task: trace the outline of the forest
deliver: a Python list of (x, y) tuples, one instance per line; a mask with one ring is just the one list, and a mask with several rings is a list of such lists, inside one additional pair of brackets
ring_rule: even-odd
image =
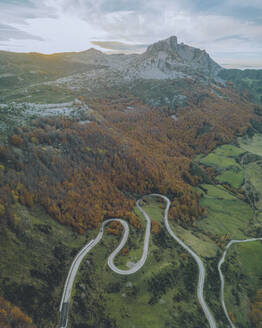
[(251, 120), (261, 121), (261, 117), (254, 112), (254, 107), (242, 96), (237, 95), (229, 88), (222, 89), (223, 98), (205, 90), (197, 90), (201, 96), (196, 99), (196, 86), (192, 92), (188, 86), (188, 103), (186, 107), (179, 109), (178, 120), (172, 119), (169, 108), (165, 107), (155, 108), (149, 107), (133, 96), (127, 93), (121, 96), (102, 99), (95, 99), (88, 103), (98, 115), (99, 119), (83, 124), (71, 119), (61, 117), (55, 118), (43, 117), (32, 120), (30, 126), (16, 127), (5, 142), (0, 145), (0, 188), (1, 234), (5, 234), (6, 227), (22, 232), (23, 228), (16, 216), (15, 205), (17, 201), (30, 208), (36, 204), (43, 206), (48, 214), (61, 223), (71, 226), (81, 234), (87, 229), (98, 227), (104, 218), (122, 217), (138, 228), (142, 225), (132, 211), (136, 199), (142, 195), (157, 192), (168, 195), (173, 199), (171, 218), (185, 225), (191, 224), (206, 213), (199, 205), (199, 197), (191, 188), (202, 182), (203, 172), (192, 170), (192, 158), (199, 153), (207, 153), (220, 144), (230, 142), (249, 128)]
[[(235, 138), (256, 129), (261, 129), (261, 106), (250, 104), (245, 93), (238, 94), (228, 85), (208, 88), (191, 80), (174, 86), (178, 91), (182, 87), (187, 99), (185, 107), (175, 109), (176, 119), (172, 118), (175, 110), (169, 106), (153, 107), (143, 102), (135, 95), (128, 91), (101, 99), (81, 97), (81, 102), (86, 103), (93, 110), (93, 119), (89, 121), (80, 121), (74, 118), (64, 117), (43, 117), (33, 118), (29, 124), (14, 127), (7, 135), (0, 138), (0, 239), (8, 243), (10, 232), (25, 239), (26, 223), (17, 213), (17, 208), (22, 206), (30, 211), (36, 208), (41, 208), (58, 223), (71, 227), (75, 233), (82, 236), (99, 226), (103, 220), (116, 217), (125, 219), (136, 229), (141, 229), (142, 224), (134, 212), (135, 201), (144, 195), (152, 193), (160, 193), (168, 196), (172, 201), (169, 217), (185, 228), (206, 216), (206, 209), (200, 206), (200, 197), (194, 188), (205, 181), (212, 181), (215, 173), (212, 169), (194, 165), (193, 160), (200, 153), (207, 154), (219, 145), (234, 142)], [(0, 301), (0, 324), (10, 327), (32, 328), (32, 320), (18, 308), (3, 298)], [(255, 322), (260, 319), (259, 294), (251, 307)], [(120, 224), (112, 224), (106, 230), (117, 236), (121, 230)], [(152, 221), (152, 232), (155, 237), (161, 233), (158, 222)], [(242, 190), (234, 190), (240, 197), (244, 197)], [(130, 249), (124, 248), (123, 255), (127, 255)], [(42, 225), (43, 233), (48, 233)]]
[(35, 328), (35, 327), (32, 323), (32, 319), (22, 312), (18, 307), (13, 305), (2, 297), (0, 295), (0, 323), (1, 327), (10, 328), (16, 327), (17, 328)]

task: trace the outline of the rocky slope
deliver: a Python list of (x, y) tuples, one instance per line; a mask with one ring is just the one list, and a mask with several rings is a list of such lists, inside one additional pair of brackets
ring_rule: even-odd
[(201, 74), (208, 78), (214, 78), (221, 69), (221, 67), (211, 59), (209, 55), (203, 50), (202, 50), (188, 46), (182, 43), (178, 45), (177, 38), (174, 36), (156, 43), (148, 47), (147, 51), (133, 60), (128, 68), (131, 77), (150, 79), (174, 79), (178, 78), (191, 77), (197, 74)]
[[(114, 83), (139, 79), (173, 79), (199, 77), (203, 79), (214, 79), (222, 68), (210, 58), (210, 57), (205, 51), (183, 44), (179, 44), (176, 37), (173, 36), (169, 38), (150, 45), (144, 53), (127, 55), (121, 54), (108, 55), (98, 50), (92, 48), (86, 51), (75, 53), (63, 53), (51, 55), (42, 55), (34, 53), (26, 54), (19, 54), (4, 52), (0, 52), (0, 88), (9, 88), (10, 86), (31, 85), (29, 83), (57, 81), (63, 83), (70, 80), (77, 82), (83, 80), (91, 80), (103, 78)], [(65, 78), (61, 82), (59, 78)]]
[(70, 61), (103, 67), (111, 71), (114, 70), (119, 72), (125, 80), (144, 79), (175, 79), (179, 78), (192, 77), (200, 74), (206, 78), (215, 78), (218, 73), (222, 68), (210, 58), (210, 56), (203, 50), (186, 45), (182, 43), (178, 44), (176, 35), (169, 38), (150, 45), (144, 53), (140, 55), (136, 54), (130, 55), (108, 55), (94, 49), (90, 49), (84, 52), (66, 55), (66, 59)]
[[(218, 75), (222, 68), (210, 58), (205, 51), (177, 42), (177, 37), (173, 36), (169, 38), (150, 45), (144, 53), (127, 55), (123, 54), (117, 54), (109, 55), (93, 48), (79, 53), (63, 53), (51, 55), (43, 55), (34, 53), (26, 54), (19, 54), (4, 52), (0, 52), (0, 103), (4, 104), (14, 101), (21, 103), (39, 103), (69, 102), (84, 93), (88, 98), (101, 98), (124, 92), (132, 93), (150, 105), (159, 106), (163, 105), (175, 108), (179, 105), (176, 100), (178, 95), (184, 98), (185, 94), (177, 91), (170, 81), (183, 86), (183, 90), (188, 88), (184, 85), (186, 80), (199, 83), (212, 89), (212, 83), (223, 81)], [(151, 92), (153, 84), (157, 83), (159, 92), (155, 90)], [(139, 83), (139, 90), (136, 89)]]

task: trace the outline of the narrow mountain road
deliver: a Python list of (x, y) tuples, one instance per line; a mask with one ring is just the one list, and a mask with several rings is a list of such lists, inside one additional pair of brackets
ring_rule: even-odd
[(150, 218), (145, 211), (141, 208), (139, 204), (139, 199), (136, 203), (137, 207), (144, 216), (146, 220), (146, 229), (145, 233), (144, 242), (143, 253), (141, 259), (136, 263), (135, 263), (133, 267), (128, 270), (121, 270), (117, 268), (114, 264), (114, 260), (125, 244), (127, 240), (129, 232), (128, 224), (124, 221), (123, 220), (119, 220), (125, 228), (125, 232), (124, 236), (119, 245), (109, 257), (108, 260), (108, 264), (111, 269), (116, 273), (120, 274), (121, 275), (128, 275), (132, 274), (136, 272), (143, 267), (148, 255), (149, 244), (151, 228), (151, 222)]
[(209, 323), (210, 328), (216, 328), (216, 323), (214, 318), (204, 298), (203, 292), (204, 290), (205, 274), (205, 269), (202, 261), (200, 257), (187, 246), (181, 239), (177, 237), (171, 228), (169, 224), (168, 218), (168, 214), (170, 206), (170, 200), (165, 196), (158, 194), (153, 194), (149, 196), (159, 197), (165, 200), (166, 204), (167, 204), (164, 213), (164, 220), (165, 226), (169, 233), (187, 252), (193, 257), (197, 264), (199, 269), (199, 274), (197, 290), (197, 296), (200, 304)]
[(145, 211), (141, 208), (137, 200), (136, 205), (141, 212), (144, 216), (146, 220), (146, 229), (145, 233), (144, 242), (143, 253), (141, 259), (136, 263), (130, 269), (126, 270), (122, 270), (117, 268), (114, 263), (115, 258), (123, 248), (127, 241), (129, 233), (129, 227), (126, 221), (119, 219), (110, 219), (103, 222), (100, 229), (99, 233), (92, 243), (91, 248), (95, 247), (100, 241), (102, 239), (105, 225), (111, 222), (116, 221), (120, 222), (124, 228), (124, 234), (122, 240), (118, 246), (111, 254), (108, 258), (108, 266), (116, 273), (122, 275), (129, 275), (134, 273), (138, 271), (144, 264), (147, 258), (148, 254), (149, 242), (150, 238), (151, 226), (151, 221), (149, 217)]
[(104, 227), (109, 223), (117, 221), (121, 223), (124, 228), (124, 234), (120, 243), (117, 247), (111, 254), (108, 259), (108, 266), (116, 273), (122, 275), (129, 275), (134, 273), (138, 271), (144, 264), (147, 258), (148, 254), (149, 243), (151, 227), (151, 221), (149, 217), (145, 211), (139, 206), (139, 199), (135, 204), (144, 216), (147, 224), (145, 233), (143, 253), (141, 259), (131, 268), (127, 270), (122, 270), (117, 268), (114, 263), (115, 258), (119, 253), (122, 249), (126, 243), (129, 235), (129, 227), (126, 221), (119, 219), (110, 219), (103, 222), (96, 238), (88, 243), (76, 256), (70, 268), (66, 281), (60, 305), (60, 319), (59, 328), (66, 328), (68, 323), (68, 317), (70, 301), (73, 285), (77, 272), (82, 261), (89, 251), (93, 249), (101, 240), (103, 236), (104, 231)]
[[(75, 278), (80, 265), (83, 259), (87, 254), (91, 250), (101, 241), (104, 232), (104, 228), (108, 223), (117, 221), (121, 223), (124, 229), (124, 233), (121, 242), (108, 258), (108, 266), (116, 273), (122, 275), (129, 275), (134, 273), (141, 269), (145, 263), (148, 255), (149, 242), (150, 238), (151, 222), (150, 218), (147, 213), (143, 210), (139, 204), (140, 200), (137, 200), (136, 205), (140, 212), (144, 215), (147, 224), (145, 234), (143, 252), (141, 259), (131, 268), (127, 270), (122, 270), (117, 268), (113, 262), (126, 243), (129, 235), (129, 227), (126, 221), (119, 219), (110, 219), (103, 222), (96, 238), (88, 243), (76, 256), (70, 268), (66, 281), (60, 305), (60, 319), (59, 328), (67, 328), (69, 308), (72, 290)], [(148, 196), (162, 198), (166, 203), (166, 207), (164, 211), (164, 223), (168, 232), (178, 243), (181, 246), (193, 257), (199, 268), (199, 273), (197, 289), (197, 294), (198, 300), (208, 321), (210, 328), (216, 328), (216, 322), (204, 298), (204, 287), (206, 271), (203, 263), (200, 257), (179, 238), (178, 238), (169, 225), (168, 216), (170, 205), (170, 201), (167, 197), (160, 194), (152, 194)], [(224, 262), (228, 250), (233, 244), (251, 242), (261, 240), (262, 242), (262, 238), (251, 238), (253, 239), (241, 240), (233, 240), (228, 243), (222, 257), (219, 262), (218, 267), (221, 283), (221, 303), (226, 316), (232, 328), (236, 328), (232, 322), (227, 311), (224, 298), (224, 278), (221, 267)]]
[(92, 240), (85, 246), (84, 246), (76, 256), (71, 265), (65, 284), (59, 310), (60, 312), (60, 320), (59, 327), (63, 328), (67, 328), (68, 316), (69, 304), (71, 296), (72, 289), (76, 274), (83, 259), (89, 251), (93, 248), (92, 243), (93, 245), (94, 240)]
[[(126, 243), (129, 235), (129, 228), (127, 222), (120, 219), (112, 219), (104, 221), (96, 238), (90, 242), (78, 253), (71, 266), (65, 285), (60, 307), (60, 321), (59, 328), (67, 328), (69, 307), (72, 289), (76, 274), (81, 262), (88, 252), (96, 246), (100, 241), (102, 239), (105, 225), (111, 222), (118, 221), (124, 226), (124, 234), (120, 243), (116, 249), (111, 254), (108, 259), (108, 266), (116, 273), (122, 275), (129, 275), (134, 273), (143, 267), (148, 255), (149, 242), (151, 227), (151, 221), (149, 215), (140, 207), (139, 200), (135, 203), (137, 207), (144, 216), (147, 222), (144, 242), (143, 253), (141, 258), (133, 267), (128, 270), (122, 270), (117, 268), (114, 263), (115, 258), (119, 253)], [(151, 194), (149, 196), (162, 198), (166, 203), (166, 207), (164, 213), (164, 223), (170, 235), (192, 256), (197, 263), (199, 268), (199, 277), (198, 281), (197, 294), (199, 302), (209, 323), (210, 328), (216, 328), (216, 324), (212, 314), (207, 305), (204, 298), (203, 293), (205, 278), (205, 269), (202, 261), (199, 256), (195, 253), (177, 237), (170, 227), (168, 220), (168, 214), (170, 206), (170, 200), (165, 196), (158, 194)]]
[(226, 316), (230, 324), (231, 328), (236, 328), (231, 319), (229, 315), (225, 304), (224, 293), (224, 289), (225, 283), (224, 276), (222, 272), (221, 267), (222, 265), (225, 261), (226, 256), (229, 249), (233, 244), (240, 243), (244, 243), (258, 241), (262, 241), (262, 238), (250, 238), (252, 239), (242, 240), (232, 240), (228, 243), (224, 252), (221, 259), (220, 260), (218, 265), (218, 269), (220, 277), (221, 285), (221, 291), (220, 298), (223, 309)]

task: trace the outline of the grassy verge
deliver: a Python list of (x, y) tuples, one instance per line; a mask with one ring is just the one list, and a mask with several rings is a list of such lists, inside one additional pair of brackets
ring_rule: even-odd
[(259, 242), (253, 242), (233, 245), (229, 250), (226, 261), (222, 269), (225, 276), (225, 298), (228, 309), (237, 327), (253, 327), (250, 316), (250, 304), (257, 290), (261, 287), (262, 267), (261, 263), (262, 257), (262, 243), (258, 241)]

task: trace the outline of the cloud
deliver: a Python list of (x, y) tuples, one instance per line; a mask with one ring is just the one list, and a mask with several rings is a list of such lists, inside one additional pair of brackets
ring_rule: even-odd
[[(168, 37), (172, 35), (177, 35), (180, 41), (206, 50), (220, 60), (221, 56), (228, 52), (233, 59), (233, 54), (246, 53), (250, 48), (252, 53), (262, 53), (262, 0), (149, 0), (41, 0), (0, 0), (0, 20), (2, 25), (9, 26), (4, 37), (0, 27), (0, 48), (5, 48), (8, 39), (9, 49), (24, 48), (25, 51), (38, 51), (46, 53), (64, 51), (77, 51), (84, 50), (91, 46), (118, 51), (141, 51), (143, 46)], [(31, 36), (31, 42), (22, 38)], [(10, 35), (16, 35), (16, 39), (9, 39)], [(40, 42), (40, 37), (46, 41)], [(1, 41), (5, 40), (5, 46)]]
[(91, 43), (96, 46), (98, 46), (101, 48), (111, 50), (118, 52), (126, 53), (135, 52), (140, 52), (145, 51), (148, 45), (142, 44), (129, 44), (121, 42), (113, 41), (92, 41)]
[(216, 42), (219, 42), (229, 40), (235, 40), (250, 41), (250, 39), (248, 37), (242, 36), (238, 34), (233, 34), (235, 35), (230, 35), (215, 39)]
[(258, 9), (262, 9), (262, 4), (261, 0), (247, 0), (249, 1), (243, 0), (228, 0), (228, 5), (239, 7), (249, 8), (250, 7)]
[[(262, 24), (257, 24), (253, 21), (249, 19), (245, 19), (227, 15), (226, 11), (228, 7), (236, 6), (240, 2), (239, 9), (247, 2), (240, 0), (204, 0), (183, 0), (161, 0), (153, 0), (149, 1), (143, 0), (113, 0), (109, 2), (108, 0), (80, 0), (76, 1), (68, 0), (50, 0), (49, 4), (55, 1), (61, 13), (66, 14), (70, 13), (76, 17), (87, 22), (92, 26), (94, 30), (103, 30), (106, 38), (100, 41), (109, 40), (116, 40), (120, 42), (143, 43), (150, 43), (167, 37), (171, 35), (178, 35), (179, 39), (185, 42), (193, 42), (195, 45), (200, 44), (209, 48), (210, 41), (220, 39), (226, 38), (231, 35), (237, 35), (247, 42), (251, 39), (258, 44), (262, 41)], [(261, 1), (252, 0), (251, 5), (258, 6)], [(255, 21), (258, 17), (253, 17)], [(206, 13), (203, 9), (207, 9)]]
[(57, 17), (56, 13), (54, 12), (52, 7), (50, 7), (46, 1), (28, 0), (14, 1), (16, 0), (0, 0), (0, 19), (1, 23), (12, 24), (27, 24), (27, 19), (35, 19), (43, 17), (53, 17), (53, 18)]
[(10, 25), (0, 24), (0, 41), (7, 41), (11, 39), (24, 40), (28, 39), (35, 40), (43, 41), (43, 38), (28, 33), (11, 26)]

